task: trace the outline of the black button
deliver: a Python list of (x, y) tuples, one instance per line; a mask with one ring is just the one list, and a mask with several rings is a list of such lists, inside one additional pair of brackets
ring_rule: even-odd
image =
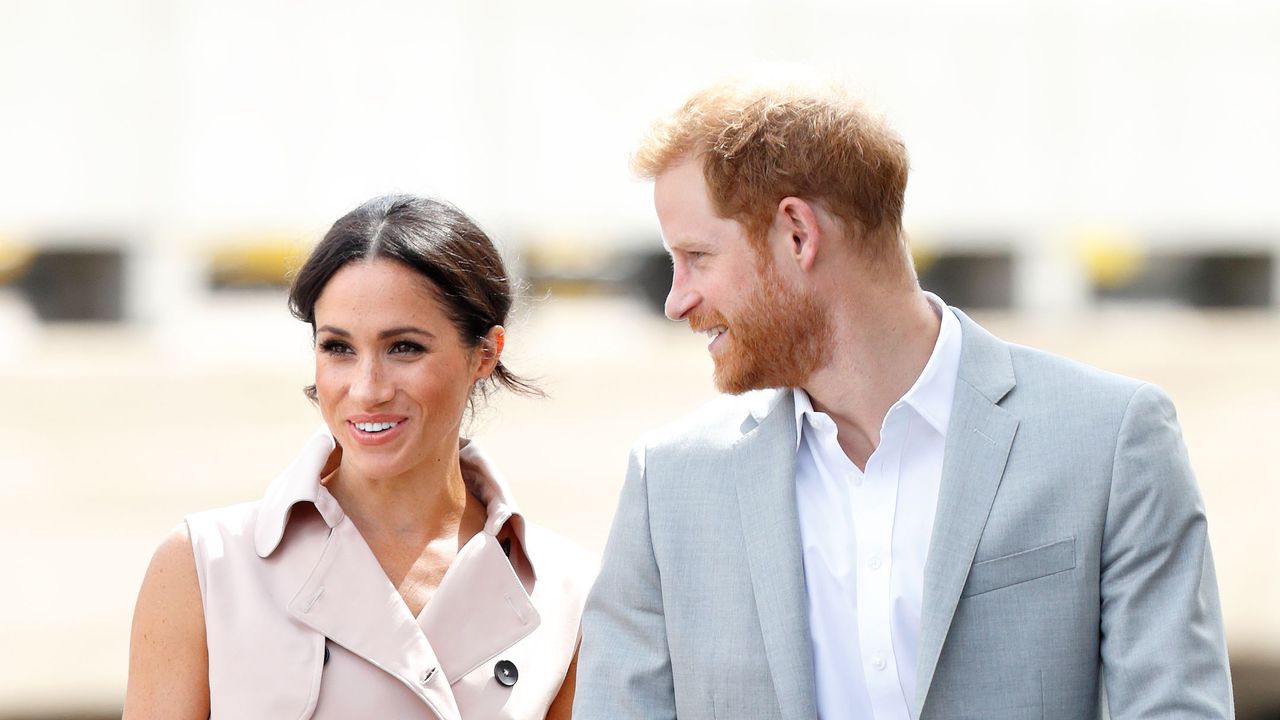
[(512, 662), (508, 660), (501, 660), (494, 666), (494, 673), (495, 677), (499, 683), (507, 687), (511, 687), (517, 682), (519, 674), (516, 665)]

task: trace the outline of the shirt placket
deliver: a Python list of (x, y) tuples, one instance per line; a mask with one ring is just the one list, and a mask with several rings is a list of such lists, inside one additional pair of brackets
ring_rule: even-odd
[[(835, 425), (826, 414), (815, 413), (808, 416), (808, 428), (805, 448), (823, 488), (824, 502), (840, 510), (832, 519), (824, 542), (829, 561), (806, 569), (806, 581), (809, 591), (821, 593), (824, 586), (830, 596), (810, 598), (828, 631), (822, 639), (814, 638), (820, 664), (816, 669), (827, 712), (822, 716), (841, 720), (874, 716), (863, 675), (857, 613), (857, 535), (851, 508), (861, 502), (852, 496), (863, 480), (862, 473), (840, 449)], [(822, 510), (810, 509), (813, 517), (821, 517)]]
[(856, 577), (857, 611), (862, 660), (867, 689), (878, 720), (908, 720), (901, 689), (892, 635), (892, 536), (897, 500), (905, 414), (896, 405), (886, 417), (879, 445), (869, 458), (862, 482), (851, 487), (851, 508), (856, 539), (857, 568)]

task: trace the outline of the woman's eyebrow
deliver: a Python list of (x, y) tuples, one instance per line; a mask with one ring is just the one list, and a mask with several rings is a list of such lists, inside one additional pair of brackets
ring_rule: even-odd
[[(436, 337), (434, 334), (426, 330), (413, 326), (401, 326), (381, 331), (378, 336), (381, 339), (407, 334), (419, 334), (431, 339)], [(326, 332), (343, 337), (349, 338), (353, 335), (347, 330), (329, 325), (318, 327), (317, 332)]]
[(384, 339), (390, 337), (407, 334), (418, 334), (423, 335), (434, 340), (435, 335), (429, 331), (413, 326), (401, 326), (385, 330), (379, 333), (379, 338)]

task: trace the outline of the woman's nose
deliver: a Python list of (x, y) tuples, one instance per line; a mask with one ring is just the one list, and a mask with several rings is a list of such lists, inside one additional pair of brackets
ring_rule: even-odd
[(393, 398), (395, 394), (395, 389), (389, 378), (387, 373), (378, 360), (372, 359), (361, 363), (358, 370), (358, 375), (351, 387), (351, 397), (361, 404), (370, 407), (382, 404)]

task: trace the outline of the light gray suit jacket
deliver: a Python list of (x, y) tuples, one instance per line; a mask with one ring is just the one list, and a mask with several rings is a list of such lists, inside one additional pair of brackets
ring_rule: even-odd
[[(1100, 717), (1109, 702), (1111, 718), (1225, 718), (1233, 714), (1227, 658), (1204, 512), (1170, 401), (1158, 388), (995, 339), (960, 312), (963, 345), (933, 534), (925, 570), (918, 692), (911, 711), (916, 718), (1035, 718), (1073, 720)], [(584, 614), (574, 717), (581, 720), (815, 718), (814, 677), (794, 482), (796, 432), (791, 392), (765, 391), (716, 401), (635, 448), (599, 576)]]

